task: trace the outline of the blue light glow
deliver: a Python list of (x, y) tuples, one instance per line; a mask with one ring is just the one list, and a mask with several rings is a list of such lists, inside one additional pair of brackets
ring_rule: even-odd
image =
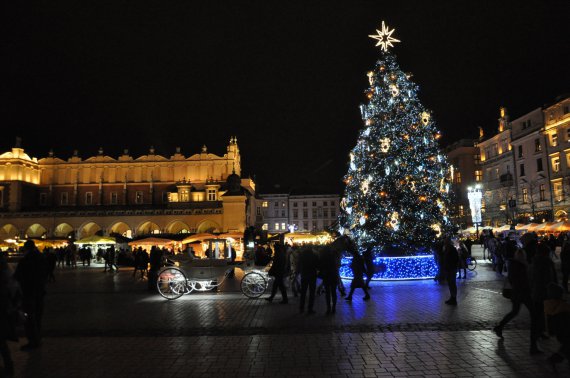
[[(429, 279), (436, 276), (438, 269), (435, 261), (433, 255), (422, 255), (418, 256), (390, 257), (378, 257), (374, 258), (374, 263), (376, 270), (372, 279), (376, 281), (387, 280)], [(343, 257), (341, 262), (340, 273), (341, 277), (345, 279), (353, 279), (353, 273), (350, 266), (353, 257)]]

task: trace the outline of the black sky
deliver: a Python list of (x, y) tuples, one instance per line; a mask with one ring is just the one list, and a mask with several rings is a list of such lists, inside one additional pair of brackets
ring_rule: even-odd
[(489, 132), (496, 128), (499, 106), (507, 106), (512, 117), (517, 117), (570, 91), (570, 10), (567, 1), (420, 1), (414, 2), (358, 1), (328, 2), (318, 1), (159, 1), (152, 3), (116, 0), (110, 1), (45, 1), (30, 5), (14, 2), (3, 5), (0, 119), (2, 134), (0, 149), (8, 151), (17, 135), (22, 137), (25, 150), (42, 158), (52, 147), (56, 155), (66, 159), (77, 148), (83, 158), (94, 155), (101, 145), (107, 155), (116, 156), (126, 147), (137, 157), (154, 145), (158, 153), (170, 156), (178, 145), (188, 157), (206, 143), (211, 152), (222, 154), (231, 135), (236, 135), (242, 152), (243, 174), (255, 176), (262, 192), (277, 183), (285, 186), (303, 182), (340, 189), (340, 179), (346, 170), (347, 156), (362, 125), (358, 108), (367, 84), (366, 72), (372, 68), (378, 53), (370, 37), (382, 19), (397, 30), (394, 36), (402, 41), (394, 50), (403, 71), (414, 73), (414, 81), (420, 85), (422, 102), (433, 111), (446, 143), (477, 134), (476, 126), (481, 125)]

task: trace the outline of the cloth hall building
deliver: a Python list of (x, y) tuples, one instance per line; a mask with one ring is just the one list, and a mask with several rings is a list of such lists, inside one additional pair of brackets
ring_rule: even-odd
[(221, 156), (209, 153), (205, 145), (199, 153), (187, 157), (182, 154), (179, 147), (170, 158), (157, 154), (152, 147), (147, 155), (134, 158), (126, 151), (117, 158), (105, 155), (101, 148), (97, 156), (82, 159), (77, 153), (65, 160), (53, 155), (39, 159), (30, 157), (18, 143), (12, 150), (0, 155), (0, 239), (15, 238), (83, 238), (98, 233), (106, 235), (115, 233), (130, 237), (161, 233), (242, 232), (252, 223), (255, 193), (255, 185), (252, 180), (240, 178), (241, 160), (236, 138), (231, 138), (225, 153)]

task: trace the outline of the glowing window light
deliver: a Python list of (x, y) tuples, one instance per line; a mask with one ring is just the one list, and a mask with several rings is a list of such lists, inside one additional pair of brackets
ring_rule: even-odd
[[(374, 264), (377, 268), (377, 272), (374, 274), (372, 279), (377, 281), (388, 280), (430, 279), (436, 276), (438, 269), (433, 255), (421, 255), (419, 256), (389, 257), (378, 257), (374, 258)], [(340, 275), (343, 279), (353, 279), (353, 274), (350, 265), (352, 257), (343, 257), (341, 262)]]

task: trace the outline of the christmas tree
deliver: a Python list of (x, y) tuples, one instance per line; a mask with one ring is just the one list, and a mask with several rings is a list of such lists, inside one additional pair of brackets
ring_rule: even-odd
[(360, 249), (371, 247), (377, 252), (385, 254), (416, 254), (428, 250), (438, 235), (448, 230), (450, 226), (447, 216), (449, 205), (449, 178), (453, 173), (438, 145), (441, 134), (437, 129), (429, 111), (422, 105), (418, 97), (418, 86), (410, 80), (411, 76), (400, 69), (394, 56), (387, 49), (399, 41), (392, 37), (393, 30), (389, 30), (382, 21), (382, 28), (377, 35), (369, 36), (379, 41), (376, 45), (381, 47), (381, 56), (373, 70), (367, 74), (370, 87), (365, 91), (368, 102), (360, 107), (365, 127), (360, 131), (357, 143), (350, 153), (349, 168), (344, 180), (346, 186), (341, 205), (340, 223), (344, 230), (349, 230)]

